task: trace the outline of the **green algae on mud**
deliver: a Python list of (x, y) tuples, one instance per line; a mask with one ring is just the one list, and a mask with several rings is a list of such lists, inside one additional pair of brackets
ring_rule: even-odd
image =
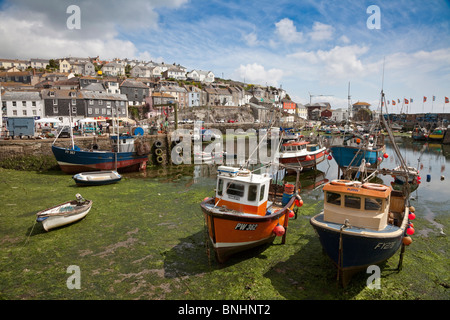
[[(315, 193), (302, 195), (305, 203), (299, 211), (299, 217), (290, 221), (285, 246), (277, 238), (273, 244), (238, 254), (221, 266), (215, 261), (213, 252), (208, 250), (204, 222), (199, 204), (204, 197), (213, 195), (216, 177), (207, 175), (207, 166), (199, 176), (192, 165), (187, 167), (149, 169), (145, 174), (126, 174), (120, 183), (96, 187), (76, 187), (71, 177), (58, 171), (29, 172), (0, 169), (1, 190), (0, 195), (0, 240), (2, 249), (0, 255), (0, 299), (62, 299), (73, 300), (78, 299), (225, 300), (251, 300), (344, 299), (348, 300), (387, 299), (397, 300), (416, 299), (448, 299), (449, 275), (448, 237), (440, 234), (432, 223), (422, 217), (418, 205), (415, 229), (429, 228), (427, 235), (415, 235), (413, 244), (406, 249), (402, 271), (397, 271), (398, 253), (382, 266), (381, 290), (369, 289), (366, 284), (367, 274), (358, 274), (344, 290), (336, 285), (336, 272), (330, 261), (322, 253), (320, 243), (309, 223), (309, 218), (321, 210), (322, 202)], [(77, 192), (94, 201), (93, 209), (83, 220), (66, 227), (46, 233), (35, 220), (35, 212), (73, 198)], [(81, 288), (69, 290), (66, 283), (71, 275), (66, 269), (73, 265), (79, 266), (81, 274)], [(449, 214), (435, 217), (446, 231), (450, 225)]]

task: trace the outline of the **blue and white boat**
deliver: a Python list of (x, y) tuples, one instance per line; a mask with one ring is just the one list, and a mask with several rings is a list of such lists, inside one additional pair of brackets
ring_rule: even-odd
[(148, 155), (150, 152), (150, 148), (147, 143), (140, 141), (137, 137), (128, 135), (123, 135), (119, 136), (111, 136), (111, 148), (108, 150), (98, 150), (98, 148), (82, 149), (75, 145), (68, 147), (63, 147), (52, 145), (52, 151), (60, 167), (63, 172), (73, 174), (86, 171), (115, 170), (124, 171), (137, 171), (145, 168), (148, 160)]
[(369, 164), (373, 166), (376, 166), (378, 159), (384, 155), (385, 149), (384, 145), (382, 146), (366, 146), (368, 147), (345, 145), (334, 145), (329, 148), (332, 155), (339, 167), (343, 168), (354, 167), (359, 167), (364, 159), (366, 164)]
[(392, 257), (398, 250), (402, 244), (409, 218), (409, 208), (406, 204), (406, 199), (402, 193), (384, 185), (372, 183), (362, 183), (357, 181), (343, 180), (334, 180), (324, 186), (324, 211), (311, 218), (310, 222), (318, 235), (322, 246), (325, 252), (331, 259), (338, 269), (338, 277), (344, 286), (348, 283), (354, 273), (365, 269), (369, 266), (378, 264)]
[(110, 184), (116, 183), (120, 181), (123, 177), (116, 171), (112, 170), (110, 171), (100, 171), (84, 172), (76, 174), (72, 177), (75, 181), (78, 186), (94, 186)]

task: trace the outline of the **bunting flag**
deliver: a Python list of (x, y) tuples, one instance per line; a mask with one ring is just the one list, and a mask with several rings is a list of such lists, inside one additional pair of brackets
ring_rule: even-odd
[(400, 103), (400, 99), (398, 99), (398, 103)]
[(445, 97), (445, 103), (449, 103), (449, 98), (447, 97)]
[(392, 100), (392, 105), (396, 105), (396, 104), (395, 100)]
[(413, 99), (411, 98), (410, 97), (410, 102), (413, 103)]
[(433, 96), (432, 101), (435, 101), (435, 96)]
[(423, 98), (423, 102), (426, 102), (427, 101), (427, 97), (424, 96)]
[(390, 101), (388, 99), (387, 102), (388, 106), (390, 103)]
[(404, 99), (404, 103), (407, 104), (409, 104), (409, 101), (406, 99)]

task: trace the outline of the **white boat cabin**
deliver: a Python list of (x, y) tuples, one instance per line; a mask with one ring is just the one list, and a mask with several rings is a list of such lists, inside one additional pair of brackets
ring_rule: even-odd
[(352, 227), (365, 228), (378, 231), (384, 229), (388, 223), (392, 188), (379, 184), (366, 183), (361, 185), (361, 183), (344, 180), (336, 180), (324, 186), (324, 221), (345, 225), (346, 219)]
[(117, 136), (115, 135), (111, 135), (111, 140), (114, 152), (135, 152), (135, 138), (132, 136), (127, 135), (123, 135), (119, 136), (119, 140), (118, 149), (117, 151)]
[(215, 205), (219, 207), (224, 207), (228, 209), (248, 214), (266, 215), (266, 213), (271, 177), (267, 174), (254, 174), (249, 171), (250, 170), (224, 166), (219, 166), (216, 190)]

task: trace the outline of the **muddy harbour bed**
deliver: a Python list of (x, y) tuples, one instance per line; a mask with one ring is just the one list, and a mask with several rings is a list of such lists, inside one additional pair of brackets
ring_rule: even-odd
[[(406, 248), (402, 270), (398, 272), (399, 252), (381, 266), (380, 289), (372, 289), (366, 284), (370, 274), (360, 273), (353, 278), (349, 286), (342, 288), (336, 283), (336, 270), (329, 259), (323, 254), (319, 240), (308, 220), (323, 209), (323, 197), (320, 189), (307, 188), (311, 173), (302, 176), (304, 206), (300, 208), (298, 218), (290, 220), (285, 245), (277, 238), (272, 244), (238, 254), (222, 265), (215, 262), (213, 250), (207, 247), (205, 224), (199, 203), (207, 196), (212, 196), (216, 177), (215, 167), (210, 165), (148, 168), (146, 172), (125, 174), (119, 183), (94, 187), (77, 187), (71, 177), (56, 169), (42, 172), (0, 169), (0, 240), (1, 244), (0, 279), (0, 299), (5, 300), (331, 300), (449, 300), (449, 273), (448, 232), (450, 225), (450, 199), (426, 200), (417, 196), (412, 204), (416, 207), (415, 234), (411, 245)], [(84, 219), (69, 226), (46, 232), (39, 223), (35, 223), (36, 212), (75, 198), (76, 192), (93, 201), (93, 207)], [(77, 289), (70, 289), (74, 267), (81, 276)]]

